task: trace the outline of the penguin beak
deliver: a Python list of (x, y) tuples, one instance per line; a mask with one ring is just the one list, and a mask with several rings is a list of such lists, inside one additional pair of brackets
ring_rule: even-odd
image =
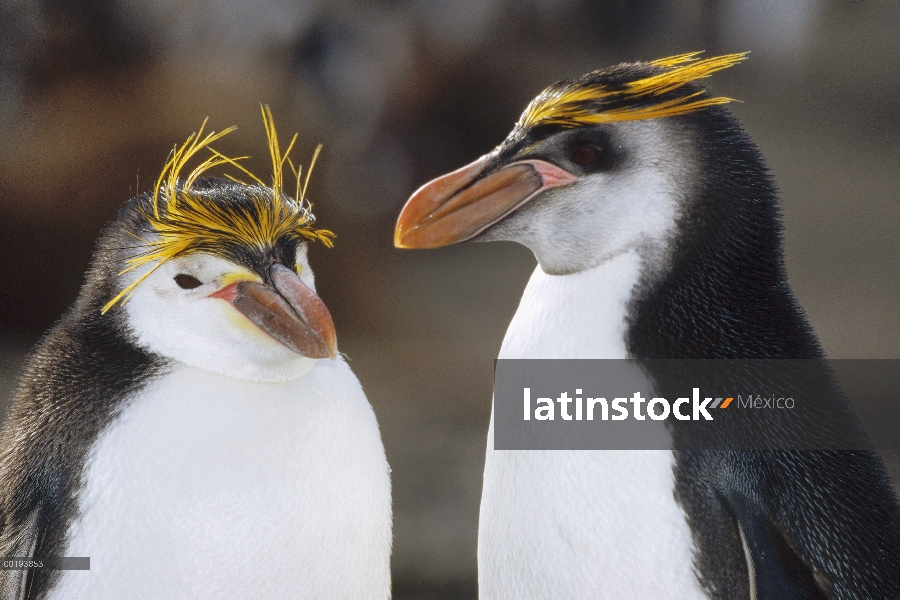
[(292, 270), (277, 262), (268, 269), (269, 285), (250, 281), (241, 281), (230, 285), (209, 296), (228, 301), (260, 329), (292, 350), (304, 356), (316, 359), (329, 357), (333, 359), (337, 357), (336, 334), (331, 315), (324, 303)]
[(436, 248), (472, 239), (494, 224), (500, 221), (545, 190), (569, 184), (577, 180), (576, 176), (548, 162), (540, 160), (528, 160), (518, 161), (491, 172), (486, 172), (496, 156), (491, 153), (455, 171), (428, 182), (412, 195), (399, 215), (393, 243), (399, 248)]

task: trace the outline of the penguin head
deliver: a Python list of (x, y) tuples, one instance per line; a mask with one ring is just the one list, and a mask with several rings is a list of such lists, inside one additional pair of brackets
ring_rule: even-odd
[[(330, 247), (332, 232), (314, 229), (314, 218), (304, 194), (298, 191), (298, 200), (283, 193), (278, 167), (286, 163), (272, 139), (271, 115), (264, 112), (276, 169), (272, 186), (206, 177), (196, 170), (183, 181), (179, 177), (180, 167), (189, 155), (208, 145), (217, 136), (192, 136), (186, 145), (176, 149), (154, 192), (129, 201), (101, 240), (99, 254), (105, 257), (102, 275), (107, 285), (100, 286), (104, 316), (115, 320), (137, 346), (173, 361), (239, 378), (260, 381), (276, 381), (297, 378), (312, 368), (317, 359), (337, 357), (336, 336), (329, 310), (315, 292), (314, 278), (307, 260), (308, 243), (318, 240)], [(234, 162), (214, 152), (210, 163)]]
[(399, 216), (395, 234), (395, 245), (402, 248), (433, 248), (464, 241), (512, 240), (531, 248), (545, 273), (566, 274), (590, 268), (634, 247), (654, 256), (666, 253), (685, 201), (695, 184), (700, 163), (698, 136), (688, 115), (731, 101), (711, 94), (695, 82), (744, 59), (744, 53), (699, 60), (696, 52), (646, 63), (624, 64), (553, 84), (532, 101), (508, 137), (495, 150), (459, 170), (429, 182), (414, 193)]

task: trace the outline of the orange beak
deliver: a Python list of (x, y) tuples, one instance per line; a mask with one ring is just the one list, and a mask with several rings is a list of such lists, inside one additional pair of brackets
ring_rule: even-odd
[(234, 283), (209, 296), (222, 299), (230, 303), (263, 331), (295, 352), (310, 358), (337, 358), (336, 333), (330, 313), (324, 303), (291, 269), (277, 263), (268, 270), (269, 284), (246, 281)]
[(400, 213), (395, 231), (394, 243), (397, 248), (435, 248), (469, 240), (503, 219), (540, 193), (548, 189), (569, 184), (577, 180), (576, 176), (548, 162), (540, 160), (519, 161), (482, 176), (485, 169), (495, 156), (488, 154), (464, 167), (426, 183), (412, 195)]

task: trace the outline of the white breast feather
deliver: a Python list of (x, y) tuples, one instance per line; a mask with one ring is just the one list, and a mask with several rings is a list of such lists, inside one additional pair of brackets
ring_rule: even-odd
[(389, 473), (375, 417), (354, 375), (341, 358), (321, 361), (306, 375), (290, 382), (260, 383), (239, 380), (184, 366), (154, 382), (128, 402), (118, 418), (105, 430), (91, 451), (84, 473), (86, 484), (79, 497), (80, 516), (70, 528), (67, 555), (91, 557), (91, 571), (65, 571), (51, 598), (282, 599), (286, 598), (385, 599), (390, 597), (391, 506)]
[[(683, 510), (674, 499), (673, 454), (668, 451), (493, 451), (493, 415), (488, 440), (480, 520), (478, 553), (480, 600), (595, 599), (706, 599), (693, 572), (693, 544)], [(640, 275), (641, 264), (637, 252), (627, 252), (593, 269), (572, 275), (551, 276), (536, 268), (503, 343), (499, 358), (625, 358), (626, 306)]]

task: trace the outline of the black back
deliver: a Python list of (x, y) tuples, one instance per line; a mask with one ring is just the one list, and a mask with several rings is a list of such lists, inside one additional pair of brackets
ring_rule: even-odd
[[(676, 453), (676, 497), (685, 509), (698, 551), (695, 562), (702, 583), (712, 599), (749, 599), (752, 586), (747, 572), (754, 574), (754, 598), (900, 598), (900, 511), (881, 461), (873, 451), (699, 451), (680, 448), (677, 422), (674, 434)], [(628, 350), (637, 359), (822, 359), (822, 350), (786, 282), (776, 191), (760, 153), (726, 108), (716, 107), (677, 118), (699, 141), (702, 180), (681, 218), (669, 269), (642, 287), (631, 305)], [(661, 361), (648, 360), (646, 367), (663, 387), (674, 382)], [(847, 426), (853, 435), (863, 435), (851, 413)]]
[[(50, 557), (65, 555), (67, 529), (77, 514), (77, 496), (87, 455), (96, 438), (121, 407), (122, 401), (164, 368), (165, 361), (138, 348), (131, 342), (119, 304), (102, 316), (101, 307), (117, 293), (113, 283), (135, 241), (126, 231), (140, 231), (136, 199), (121, 209), (115, 221), (104, 231), (77, 301), (39, 343), (28, 362), (2, 433), (2, 453), (0, 457), (0, 555)], [(16, 598), (44, 598), (59, 573), (41, 569), (30, 572), (2, 571), (4, 593)]]

